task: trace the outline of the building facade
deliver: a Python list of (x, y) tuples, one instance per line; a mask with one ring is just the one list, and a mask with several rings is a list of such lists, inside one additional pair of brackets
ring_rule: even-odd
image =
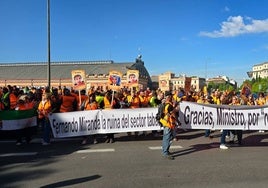
[(186, 91), (201, 91), (206, 84), (206, 82), (205, 78), (196, 77), (196, 76), (191, 77), (187, 77), (186, 75), (175, 76), (175, 74), (171, 72), (167, 72), (160, 75), (159, 76), (159, 88), (164, 91), (175, 90), (183, 89)]
[(235, 80), (231, 79), (230, 79), (226, 76), (216, 76), (218, 77), (210, 78), (207, 80), (207, 84), (211, 83), (218, 84), (229, 84), (233, 86), (235, 88), (237, 88), (237, 82)]
[[(127, 74), (128, 70), (139, 70), (139, 76), (138, 89), (146, 89), (147, 87), (151, 87), (152, 83), (151, 78), (140, 56), (133, 62), (127, 63), (116, 63), (112, 61), (88, 61), (56, 62), (52, 62), (50, 66), (51, 77), (50, 82), (51, 87), (57, 87), (61, 86), (72, 87), (73, 85), (71, 73), (74, 70), (85, 70), (86, 76), (85, 80), (87, 84), (87, 88), (98, 88), (107, 89), (109, 85), (108, 80), (110, 71), (117, 71), (122, 73), (121, 87), (128, 88), (129, 86), (127, 82)], [(21, 87), (29, 86), (32, 87), (43, 87), (48, 86), (48, 67), (47, 63), (43, 62), (38, 62), (34, 63), (12, 63), (0, 64), (0, 87), (11, 85), (15, 85)]]
[(253, 71), (249, 71), (248, 74), (249, 78), (267, 78), (268, 76), (268, 62), (264, 62), (264, 63), (253, 65), (252, 70)]

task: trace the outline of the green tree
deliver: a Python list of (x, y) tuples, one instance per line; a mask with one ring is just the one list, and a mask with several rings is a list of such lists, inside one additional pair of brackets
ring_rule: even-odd
[(268, 78), (263, 78), (257, 77), (256, 79), (254, 78), (251, 80), (245, 80), (243, 83), (240, 89), (243, 87), (243, 84), (246, 84), (251, 85), (251, 89), (252, 93), (264, 92), (267, 93), (268, 89)]
[(216, 90), (217, 89), (221, 91), (225, 91), (226, 90), (230, 91), (235, 90), (234, 86), (228, 83), (218, 83), (210, 82), (208, 85), (208, 91)]

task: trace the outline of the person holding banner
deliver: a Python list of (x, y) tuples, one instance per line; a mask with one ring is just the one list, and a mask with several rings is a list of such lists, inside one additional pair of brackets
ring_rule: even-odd
[[(87, 99), (86, 99), (84, 104), (81, 110), (97, 110), (99, 107), (97, 102), (96, 99), (95, 93), (91, 93)], [(88, 138), (88, 136), (85, 136), (82, 142), (82, 146), (83, 145), (87, 144)], [(98, 143), (96, 139), (96, 135), (93, 135), (93, 143), (96, 144)]]
[[(199, 100), (198, 99), (197, 103), (210, 104), (214, 104), (214, 102), (212, 96), (208, 95), (201, 95), (201, 101)], [(212, 136), (211, 135), (211, 130), (210, 129), (206, 129), (205, 132), (205, 137), (207, 137), (211, 139), (214, 137)]]
[[(266, 98), (263, 92), (259, 92), (258, 95), (257, 99), (256, 100), (257, 105), (262, 106), (266, 104)], [(263, 130), (259, 130), (260, 133), (266, 132)]]
[(43, 129), (43, 140), (42, 145), (44, 145), (45, 146), (50, 144), (50, 133), (51, 129), (49, 119), (48, 117), (49, 115), (52, 111), (52, 107), (50, 99), (48, 94), (47, 93), (43, 93), (42, 95), (42, 99), (39, 103), (37, 113), (38, 111), (38, 117), (40, 121), (41, 125)]
[(85, 103), (88, 99), (88, 95), (86, 95), (86, 89), (85, 91), (84, 89), (80, 91), (80, 95), (79, 92), (77, 95), (77, 93), (75, 94), (77, 102), (77, 109), (79, 110), (83, 110), (84, 107), (85, 109)]
[[(149, 103), (150, 107), (158, 107), (158, 104), (159, 106), (162, 102), (163, 97), (161, 98), (158, 97), (156, 92), (157, 91), (153, 90), (152, 91), (149, 95), (151, 96), (150, 99)], [(154, 137), (158, 137), (159, 136), (159, 132), (157, 130), (153, 130), (152, 133)]]
[(130, 104), (130, 108), (133, 108), (131, 109), (136, 108), (140, 108), (141, 107), (141, 103), (140, 98), (137, 92), (135, 91), (133, 91), (131, 95), (130, 102), (129, 100)]
[[(229, 103), (229, 98), (227, 93), (225, 92), (218, 92), (217, 94), (217, 98), (220, 99), (215, 102), (215, 101), (213, 98), (214, 103), (218, 105), (228, 105)], [(229, 131), (225, 129), (223, 129), (222, 131), (221, 129), (220, 145), (220, 149), (228, 149), (228, 147), (226, 145), (226, 136), (227, 136)]]
[[(242, 145), (242, 134), (243, 134), (242, 130), (230, 130), (230, 139), (229, 143), (232, 144), (234, 143), (234, 139), (235, 135), (237, 136), (238, 144), (238, 145)], [(233, 96), (232, 99), (232, 103), (231, 101), (230, 105), (241, 105), (240, 102), (239, 98), (237, 96)]]
[[(108, 91), (105, 93), (104, 100), (104, 109), (111, 109), (112, 107), (112, 95), (110, 91)], [(107, 136), (106, 143), (113, 143), (114, 141), (114, 134), (112, 133), (108, 134), (105, 135)]]
[[(139, 108), (141, 107), (141, 103), (140, 98), (137, 92), (138, 91), (132, 91), (131, 96), (129, 103), (130, 105), (129, 107), (133, 109)], [(134, 133), (136, 138), (137, 136), (138, 138), (139, 132), (135, 131), (137, 132)], [(129, 135), (127, 136), (131, 136), (131, 132), (126, 133)]]
[[(23, 143), (22, 142), (23, 137), (25, 137), (26, 143), (29, 144), (32, 138), (33, 133), (34, 135), (34, 131), (33, 127), (27, 127), (20, 129), (15, 132), (17, 132), (16, 137), (17, 137), (16, 144), (18, 146), (19, 146)], [(15, 110), (23, 111), (24, 110), (29, 110), (34, 108), (34, 102), (32, 101), (30, 101), (29, 97), (26, 95), (22, 95), (18, 100), (16, 105)]]
[[(110, 91), (107, 91), (104, 97), (104, 109), (119, 109), (120, 107), (120, 100), (118, 98), (118, 94), (113, 92), (112, 95)], [(106, 143), (114, 143), (115, 141), (114, 137), (114, 133), (109, 133), (108, 135), (107, 133), (107, 138)]]

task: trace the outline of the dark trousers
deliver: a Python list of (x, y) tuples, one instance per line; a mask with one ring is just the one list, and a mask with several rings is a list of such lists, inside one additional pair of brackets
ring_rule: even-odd
[(25, 138), (26, 142), (29, 143), (31, 141), (32, 137), (36, 132), (36, 127), (30, 127), (26, 128), (17, 130), (16, 136), (17, 142), (22, 142), (22, 139)]
[(236, 130), (237, 137), (239, 145), (240, 144), (242, 144), (242, 137), (243, 133), (242, 130)]

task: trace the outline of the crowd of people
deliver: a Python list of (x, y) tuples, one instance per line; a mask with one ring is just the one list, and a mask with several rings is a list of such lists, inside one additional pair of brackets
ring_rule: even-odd
[[(260, 92), (256, 95), (249, 93), (243, 92), (239, 93), (239, 95), (235, 92), (226, 92), (228, 91), (221, 92), (217, 90), (213, 92), (212, 92), (211, 96), (209, 96), (204, 99), (204, 97), (202, 97), (196, 102), (203, 103), (207, 103), (221, 105), (219, 104), (228, 105), (248, 105), (252, 106), (253, 105), (257, 105), (262, 106), (267, 104), (268, 100), (267, 96), (262, 92)], [(236, 141), (239, 146), (243, 144), (242, 139), (242, 130), (221, 130), (222, 134), (221, 135), (220, 145), (220, 149), (229, 149), (226, 145), (226, 138), (229, 138), (229, 144), (235, 144)], [(206, 138), (210, 136), (210, 130), (206, 130), (205, 134)], [(259, 132), (264, 132), (264, 130), (259, 130)], [(235, 136), (236, 138), (237, 140), (235, 140)]]
[[(210, 94), (203, 91), (190, 91), (186, 92), (182, 89), (166, 92), (159, 90), (151, 90), (148, 88), (144, 90), (124, 89), (114, 92), (110, 90), (103, 91), (101, 88), (87, 90), (76, 91), (71, 88), (61, 87), (55, 88), (37, 87), (26, 87), (20, 88), (16, 86), (12, 86), (8, 85), (7, 87), (0, 87), (0, 110), (19, 110), (36, 109), (38, 119), (38, 123), (42, 128), (43, 140), (42, 145), (50, 145), (51, 131), (48, 116), (51, 113), (60, 113), (84, 110), (109, 109), (130, 108), (134, 109), (137, 108), (156, 107), (165, 103), (164, 114), (160, 121), (163, 126), (163, 134), (162, 151), (163, 155), (169, 159), (173, 159), (169, 152), (170, 141), (176, 138), (176, 130), (179, 126), (178, 117), (178, 103), (181, 101), (188, 101), (206, 104), (248, 105), (265, 105), (268, 101), (267, 96), (261, 92), (256, 96), (250, 93), (237, 93), (234, 91), (225, 91), (213, 90)], [(228, 149), (225, 139), (229, 137), (229, 143), (233, 144), (237, 141), (237, 145), (242, 145), (242, 130), (221, 130), (220, 149)], [(29, 143), (33, 134), (33, 129), (18, 131), (17, 140), (16, 144), (21, 146), (23, 137), (25, 137), (27, 143)], [(106, 142), (111, 143), (115, 142), (114, 134), (106, 134)], [(205, 137), (210, 137), (211, 130), (207, 129), (204, 133)], [(87, 144), (89, 137), (85, 136), (81, 144)], [(96, 135), (93, 135), (94, 143), (98, 143)], [(153, 134), (157, 135), (159, 131), (153, 131)], [(137, 131), (135, 135), (139, 134)]]
[[(88, 91), (84, 90), (78, 91), (65, 87), (52, 88), (42, 87), (25, 87), (21, 88), (16, 86), (7, 85), (9, 86), (0, 88), (0, 96), (1, 100), (0, 105), (0, 110), (20, 110), (35, 109), (37, 114), (38, 119), (37, 124), (42, 127), (43, 140), (42, 145), (50, 145), (51, 131), (48, 115), (52, 113), (61, 113), (85, 110), (108, 109), (131, 108), (155, 107), (162, 101), (156, 96), (161, 94), (162, 99), (165, 93), (161, 92), (157, 93), (148, 89), (144, 91), (133, 91), (125, 89), (115, 92), (111, 90), (103, 90), (99, 88), (96, 89), (92, 88)], [(22, 138), (25, 137), (27, 143), (31, 142), (31, 137), (34, 131), (32, 127), (17, 131), (17, 145), (22, 145)], [(115, 141), (114, 134), (106, 134), (106, 143), (114, 143)], [(85, 136), (81, 144), (87, 144), (89, 137)], [(94, 143), (98, 143), (96, 135), (93, 135)], [(136, 137), (139, 132), (135, 132)], [(129, 136), (131, 133), (128, 133)]]

